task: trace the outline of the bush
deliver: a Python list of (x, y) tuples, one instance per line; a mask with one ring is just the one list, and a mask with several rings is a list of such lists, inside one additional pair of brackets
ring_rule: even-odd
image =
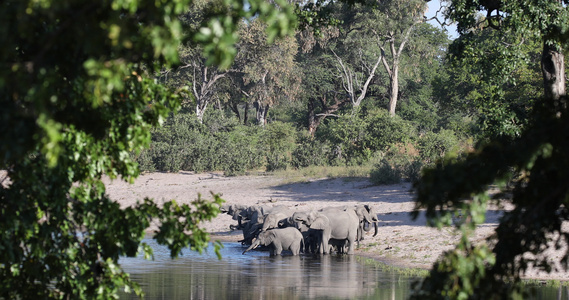
[(146, 150), (143, 150), (135, 159), (138, 163), (140, 172), (152, 172), (156, 171), (156, 168), (153, 161), (153, 158), (150, 151)]
[(375, 165), (370, 173), (370, 181), (375, 184), (391, 184), (398, 183), (403, 179), (414, 182), (420, 178), (421, 169), (423, 164), (418, 158), (416, 151), (412, 145), (408, 144), (404, 147), (399, 144), (397, 145), (393, 145), (384, 157)]
[(374, 184), (378, 185), (385, 184), (392, 184), (399, 183), (402, 178), (402, 172), (398, 169), (390, 164), (386, 159), (384, 159), (376, 165), (374, 167), (370, 173), (370, 181)]
[(345, 115), (330, 121), (324, 126), (319, 134), (319, 139), (330, 141), (331, 146), (330, 157), (330, 163), (334, 165), (359, 165), (368, 162), (371, 158), (373, 154), (379, 151), (387, 151), (390, 146), (397, 143), (404, 144), (412, 142), (416, 140), (417, 136), (416, 130), (412, 123), (404, 120), (397, 116), (390, 116), (386, 110), (382, 109), (376, 109), (365, 114)]
[(226, 175), (239, 175), (243, 174), (248, 170), (257, 169), (265, 165), (264, 151), (260, 145), (260, 138), (261, 128), (257, 126), (251, 127), (243, 126), (242, 125), (234, 128), (234, 130), (230, 132), (219, 134), (218, 138), (222, 141), (219, 154), (221, 162), (220, 166)]
[(299, 134), (298, 141), (299, 143), (295, 150), (293, 151), (291, 165), (295, 168), (303, 168), (311, 166), (323, 166), (327, 164), (327, 156), (329, 155), (330, 151), (329, 145), (325, 142), (323, 142), (311, 137), (308, 133), (301, 132)]
[(367, 121), (358, 115), (346, 114), (337, 118), (328, 120), (325, 124), (321, 125), (317, 136), (320, 141), (326, 141), (330, 143), (330, 150), (328, 153), (328, 162), (332, 165), (356, 165), (367, 161), (372, 152), (368, 149), (363, 148), (362, 142), (367, 134)]
[(457, 152), (459, 148), (459, 139), (452, 130), (444, 129), (437, 133), (433, 132), (428, 132), (425, 134), (418, 140), (417, 147), (420, 153), (421, 160), (422, 160), (427, 164), (431, 164), (435, 163), (438, 159), (442, 158), (448, 153)]
[(366, 134), (363, 140), (363, 147), (367, 148), (374, 152), (377, 151), (386, 151), (392, 144), (406, 144), (414, 142), (417, 137), (417, 133), (413, 124), (400, 118), (398, 115), (391, 116), (387, 110), (382, 109), (378, 109), (369, 114), (366, 120)]
[(262, 143), (265, 150), (267, 161), (266, 169), (269, 171), (285, 169), (291, 165), (292, 157), (292, 153), (296, 146), (296, 131), (294, 127), (288, 123), (274, 122), (266, 125), (262, 137)]
[(163, 127), (157, 129), (152, 132), (152, 141), (149, 149), (143, 151), (137, 159), (140, 165), (145, 166), (149, 171), (153, 165), (155, 170), (172, 172), (176, 172), (180, 170), (190, 170), (198, 172), (215, 169), (218, 163), (215, 153), (218, 147), (217, 141), (208, 132), (206, 127), (198, 121), (195, 115), (188, 113), (184, 114), (180, 113), (169, 118), (166, 122)]

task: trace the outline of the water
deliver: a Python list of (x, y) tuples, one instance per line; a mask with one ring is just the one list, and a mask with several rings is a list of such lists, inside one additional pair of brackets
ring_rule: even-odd
[[(211, 246), (203, 255), (186, 249), (183, 256), (174, 260), (170, 259), (168, 250), (149, 239), (144, 241), (154, 248), (155, 261), (146, 261), (142, 257), (132, 258), (123, 258), (119, 261), (123, 267), (142, 288), (146, 295), (144, 299), (407, 299), (411, 293), (412, 283), (417, 279), (390, 272), (385, 272), (377, 267), (361, 264), (354, 255), (333, 255), (315, 256), (309, 255), (293, 256), (289, 255), (270, 257), (268, 252), (252, 251), (242, 256), (244, 248), (238, 243), (226, 243), (221, 251), (222, 259), (218, 260)], [(527, 287), (527, 291), (532, 295), (526, 299), (569, 299), (569, 289), (565, 287), (542, 287)], [(121, 294), (121, 299), (137, 299), (134, 294)]]
[[(133, 279), (140, 284), (146, 295), (144, 299), (406, 299), (409, 295), (413, 278), (393, 273), (386, 273), (377, 268), (359, 263), (354, 255), (335, 255), (315, 256), (309, 255), (293, 256), (289, 255), (270, 257), (267, 252), (252, 251), (242, 255), (244, 248), (238, 243), (225, 243), (222, 252), (222, 260), (218, 260), (212, 248), (201, 255), (191, 251), (185, 251), (183, 256), (175, 260), (171, 260), (167, 248), (157, 245), (151, 240), (145, 241), (154, 248), (155, 261), (148, 261), (141, 258), (124, 258), (119, 261)], [(136, 299), (135, 295), (123, 294), (120, 299)]]

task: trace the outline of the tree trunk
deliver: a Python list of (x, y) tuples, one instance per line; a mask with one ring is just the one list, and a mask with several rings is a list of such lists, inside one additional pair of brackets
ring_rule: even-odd
[(309, 99), (308, 110), (308, 125), (309, 133), (314, 137), (316, 131), (319, 126), (324, 119), (328, 116), (334, 116), (333, 113), (334, 113), (347, 104), (352, 103), (348, 96), (342, 100), (338, 99), (338, 95), (334, 94), (333, 98), (334, 102), (329, 105), (327, 94), (320, 96), (319, 102), (322, 107), (321, 113), (317, 114), (315, 113), (316, 107), (316, 99), (312, 98)]
[(244, 111), (243, 122), (244, 125), (247, 125), (248, 119), (249, 103), (247, 103), (249, 102), (245, 103)]
[(398, 88), (399, 90), (398, 81), (398, 65), (394, 64), (390, 78), (390, 93), (389, 108), (389, 112), (392, 117), (395, 116), (396, 107), (398, 99)]
[(196, 116), (200, 123), (203, 123), (203, 117), (208, 103), (207, 102), (203, 103), (203, 102), (198, 100), (196, 106)]
[(541, 65), (544, 83), (545, 99), (552, 101), (553, 107), (556, 111), (559, 111), (565, 103), (562, 103), (566, 95), (565, 78), (564, 56), (562, 49), (558, 49), (557, 47), (544, 43)]
[(239, 121), (240, 119), (241, 121), (241, 116), (239, 112), (239, 108), (238, 107), (237, 102), (231, 102), (230, 105), (229, 105), (231, 109), (235, 114)]
[(269, 109), (269, 104), (264, 105), (259, 101), (255, 101), (254, 105), (256, 109), (256, 114), (257, 124), (260, 126), (265, 126), (267, 122), (268, 111)]
[(311, 97), (309, 98), (308, 107), (308, 129), (309, 133), (313, 138), (317, 127), (315, 117), (315, 99)]

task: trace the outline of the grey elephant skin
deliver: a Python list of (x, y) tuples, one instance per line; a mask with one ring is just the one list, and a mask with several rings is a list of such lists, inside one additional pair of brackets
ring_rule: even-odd
[(293, 255), (299, 255), (303, 243), (303, 239), (302, 235), (298, 229), (290, 227), (285, 228), (276, 228), (261, 232), (253, 242), (251, 246), (244, 251), (243, 254), (261, 245), (270, 247), (270, 256), (281, 255), (283, 250), (290, 250)]
[(319, 240), (318, 250), (320, 254), (328, 254), (330, 251), (330, 247), (329, 243), (330, 239), (341, 240), (347, 240), (347, 254), (354, 254), (354, 244), (358, 238), (359, 218), (353, 209), (329, 208), (320, 211), (302, 212), (298, 212), (293, 215), (295, 221), (304, 223), (306, 225), (312, 230), (318, 233), (317, 239)]

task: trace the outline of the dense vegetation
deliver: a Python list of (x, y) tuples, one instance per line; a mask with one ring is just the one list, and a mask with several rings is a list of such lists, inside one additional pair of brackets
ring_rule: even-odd
[[(518, 294), (517, 283), (529, 264), (550, 271), (551, 262), (539, 256), (547, 243), (567, 244), (568, 233), (561, 231), (561, 223), (568, 218), (569, 178), (564, 53), (568, 37), (569, 4), (559, 0), (496, 1), (448, 0), (447, 19), (457, 21), (460, 37), (451, 42), (443, 31), (424, 22), (425, 0), (360, 1), (318, 1), (305, 4), (263, 0), (189, 1), (111, 0), (85, 3), (81, 1), (7, 1), (0, 2), (0, 105), (0, 168), (7, 172), (0, 186), (0, 298), (113, 298), (119, 288), (140, 290), (119, 267), (117, 258), (142, 253), (150, 257), (153, 251), (141, 241), (152, 220), (162, 224), (154, 238), (170, 247), (173, 258), (187, 245), (200, 251), (209, 240), (198, 224), (218, 214), (221, 199), (216, 195), (211, 202), (199, 197), (191, 206), (168, 202), (158, 207), (150, 198), (124, 209), (106, 197), (102, 176), (132, 180), (143, 170), (176, 171), (222, 170), (231, 175), (253, 170), (275, 170), (313, 166), (346, 166), (373, 165), (370, 177), (379, 184), (413, 179), (418, 196), (415, 215), (425, 210), (431, 226), (450, 226), (451, 216), (461, 214), (468, 220), (458, 227), (464, 235), (456, 249), (445, 253), (416, 293), (416, 298), (507, 298)], [(483, 221), (487, 205), (510, 201), (516, 208), (504, 215), (494, 237), (479, 245), (470, 241), (470, 232)], [(492, 200), (486, 192), (492, 183), (503, 190)], [(568, 269), (568, 253), (563, 255), (559, 268)]]
[[(377, 165), (370, 177), (378, 184), (418, 178), (422, 167), (431, 165), (446, 155), (458, 155), (471, 147), (473, 141), (481, 135), (480, 115), (476, 106), (467, 111), (454, 109), (452, 96), (440, 85), (452, 85), (449, 79), (451, 69), (445, 50), (450, 42), (444, 30), (422, 21), (426, 6), (424, 2), (395, 2), (376, 7), (338, 3), (327, 8), (340, 25), (323, 28), (319, 36), (311, 28), (297, 31), (296, 35), (267, 44), (266, 26), (257, 20), (240, 23), (238, 30), (242, 41), (236, 45), (235, 63), (227, 69), (207, 65), (205, 56), (192, 43), (180, 46), (182, 65), (161, 71), (160, 79), (169, 86), (179, 89), (187, 88), (181, 112), (171, 116), (163, 127), (153, 131), (151, 147), (136, 157), (143, 171), (223, 171), (230, 176), (252, 170), (274, 170), (315, 166)], [(196, 11), (182, 17), (191, 27), (200, 23)], [(386, 19), (396, 17), (397, 23)], [(403, 3), (406, 14), (400, 10)]]

